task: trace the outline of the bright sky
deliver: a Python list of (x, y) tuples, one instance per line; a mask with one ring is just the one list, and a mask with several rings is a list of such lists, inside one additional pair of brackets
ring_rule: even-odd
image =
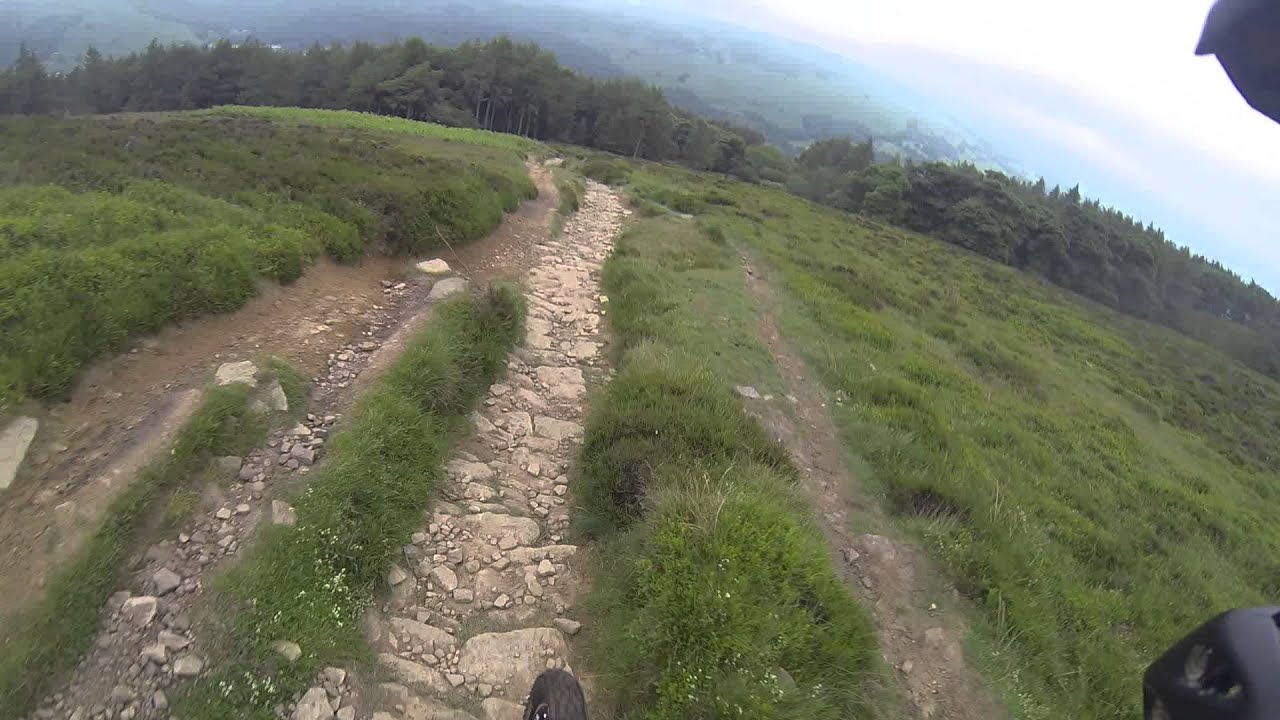
[[(782, 32), (794, 38), (815, 40), (835, 51), (845, 50), (874, 65), (879, 54), (887, 60), (878, 68), (936, 93), (991, 104), (1004, 116), (1035, 128), (1058, 144), (1075, 149), (1107, 172), (1185, 214), (1190, 235), (1212, 234), (1216, 237), (1173, 237), (1275, 290), (1280, 289), (1280, 220), (1271, 201), (1280, 191), (1280, 127), (1246, 106), (1214, 58), (1193, 55), (1211, 0), (1078, 0), (1069, 4), (1019, 0), (847, 0), (839, 3), (814, 0), (756, 0), (746, 3), (759, 11), (756, 21), (772, 16), (760, 29)], [(913, 50), (947, 54), (997, 69), (1010, 69), (1062, 90), (1058, 97), (1080, 96), (1110, 119), (1072, 107), (1046, 107), (1043, 94), (1038, 105), (993, 85), (981, 87), (947, 71), (935, 60), (913, 64), (901, 59)], [(1173, 218), (1151, 217), (1158, 224), (1173, 224)], [(1036, 157), (1022, 157), (1025, 164), (1035, 167)], [(752, 13), (739, 4), (739, 18)]]

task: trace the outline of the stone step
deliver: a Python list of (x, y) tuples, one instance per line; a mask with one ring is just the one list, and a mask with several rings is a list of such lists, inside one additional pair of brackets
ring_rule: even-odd
[(486, 633), (470, 638), (463, 646), (459, 656), (458, 669), (463, 675), (476, 677), (479, 682), (503, 687), (506, 699), (522, 699), (538, 675), (549, 667), (556, 667), (562, 664), (568, 652), (568, 647), (563, 633), (554, 627), (532, 627), (501, 633)]

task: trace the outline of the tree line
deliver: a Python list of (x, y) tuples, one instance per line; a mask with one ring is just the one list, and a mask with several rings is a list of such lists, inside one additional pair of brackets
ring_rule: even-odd
[(233, 104), (353, 110), (521, 135), (544, 141), (571, 143), (647, 160), (675, 162), (697, 169), (731, 173), (745, 164), (747, 146), (764, 142), (760, 133), (701, 118), (671, 106), (660, 89), (635, 79), (593, 79), (565, 69), (552, 54), (531, 43), (518, 43), (504, 37), (485, 42), (472, 42), (449, 48), (432, 46), (417, 38), (388, 44), (314, 45), (303, 53), (281, 51), (257, 42), (234, 43), (225, 40), (207, 47), (152, 43), (142, 52), (109, 59), (91, 47), (77, 68), (65, 74), (48, 74), (34, 53), (24, 47), (12, 67), (0, 76), (0, 111), (11, 114), (74, 114), (188, 110)]
[(1265, 289), (1168, 240), (1159, 229), (1081, 196), (1078, 187), (1062, 190), (965, 165), (904, 163), (878, 155), (873, 142), (833, 139), (816, 142), (794, 159), (765, 143), (761, 133), (702, 118), (672, 106), (660, 89), (635, 79), (596, 79), (573, 73), (537, 45), (503, 38), (440, 48), (416, 38), (387, 44), (314, 45), (304, 52), (284, 52), (256, 42), (220, 42), (207, 47), (152, 43), (142, 52), (110, 59), (90, 48), (79, 66), (67, 74), (48, 74), (33, 52), (23, 48), (11, 68), (0, 74), (0, 111), (12, 114), (69, 114), (186, 110), (230, 104), (347, 109), (502, 132), (738, 176), (744, 180), (778, 186), (814, 201), (901, 225), (1031, 272), (1121, 312), (1157, 322), (1214, 345), (1254, 368), (1280, 379), (1280, 305)]
[(1171, 242), (1161, 230), (1081, 195), (1079, 188), (1048, 187), (1043, 179), (1031, 182), (965, 164), (877, 162), (872, 141), (856, 144), (844, 139), (818, 142), (801, 154), (788, 181), (791, 190), (812, 200), (916, 230), (1014, 267), (1038, 274), (1053, 283), (1119, 311), (1163, 325), (1210, 344), (1256, 370), (1280, 380), (1280, 302), (1255, 282), (1248, 282), (1219, 263)]

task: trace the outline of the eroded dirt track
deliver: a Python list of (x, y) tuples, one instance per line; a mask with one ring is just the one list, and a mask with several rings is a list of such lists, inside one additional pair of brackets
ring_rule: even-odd
[(828, 397), (810, 373), (806, 363), (779, 332), (771, 310), (775, 303), (773, 292), (759, 267), (751, 264), (746, 277), (750, 292), (763, 309), (756, 332), (770, 353), (783, 380), (793, 414), (767, 403), (754, 403), (747, 406), (787, 448), (799, 466), (819, 524), (828, 541), (832, 563), (848, 585), (872, 611), (879, 632), (883, 657), (896, 674), (894, 684), (901, 689), (904, 702), (898, 716), (944, 720), (996, 720), (1006, 716), (980, 677), (968, 663), (958, 640), (967, 633), (961, 618), (945, 606), (954, 598), (930, 595), (930, 562), (921, 550), (910, 543), (879, 535), (858, 533), (852, 528), (859, 525), (885, 526), (879, 506), (858, 493), (843, 442), (828, 406)]

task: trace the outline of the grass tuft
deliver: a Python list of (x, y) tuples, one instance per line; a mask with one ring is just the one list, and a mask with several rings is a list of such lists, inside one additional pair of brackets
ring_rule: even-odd
[(725, 380), (768, 377), (768, 353), (750, 341), (756, 315), (745, 295), (740, 267), (722, 230), (673, 219), (637, 222), (620, 240), (602, 273), (619, 372), (592, 408), (578, 462), (576, 530), (600, 539), (600, 558), (589, 603), (593, 619), (587, 640), (590, 659), (613, 706), (603, 714), (626, 719), (672, 720), (695, 717), (825, 718), (871, 717), (879, 692), (876, 641), (871, 621), (835, 575), (805, 503), (795, 493), (797, 473), (786, 454), (744, 410)]

